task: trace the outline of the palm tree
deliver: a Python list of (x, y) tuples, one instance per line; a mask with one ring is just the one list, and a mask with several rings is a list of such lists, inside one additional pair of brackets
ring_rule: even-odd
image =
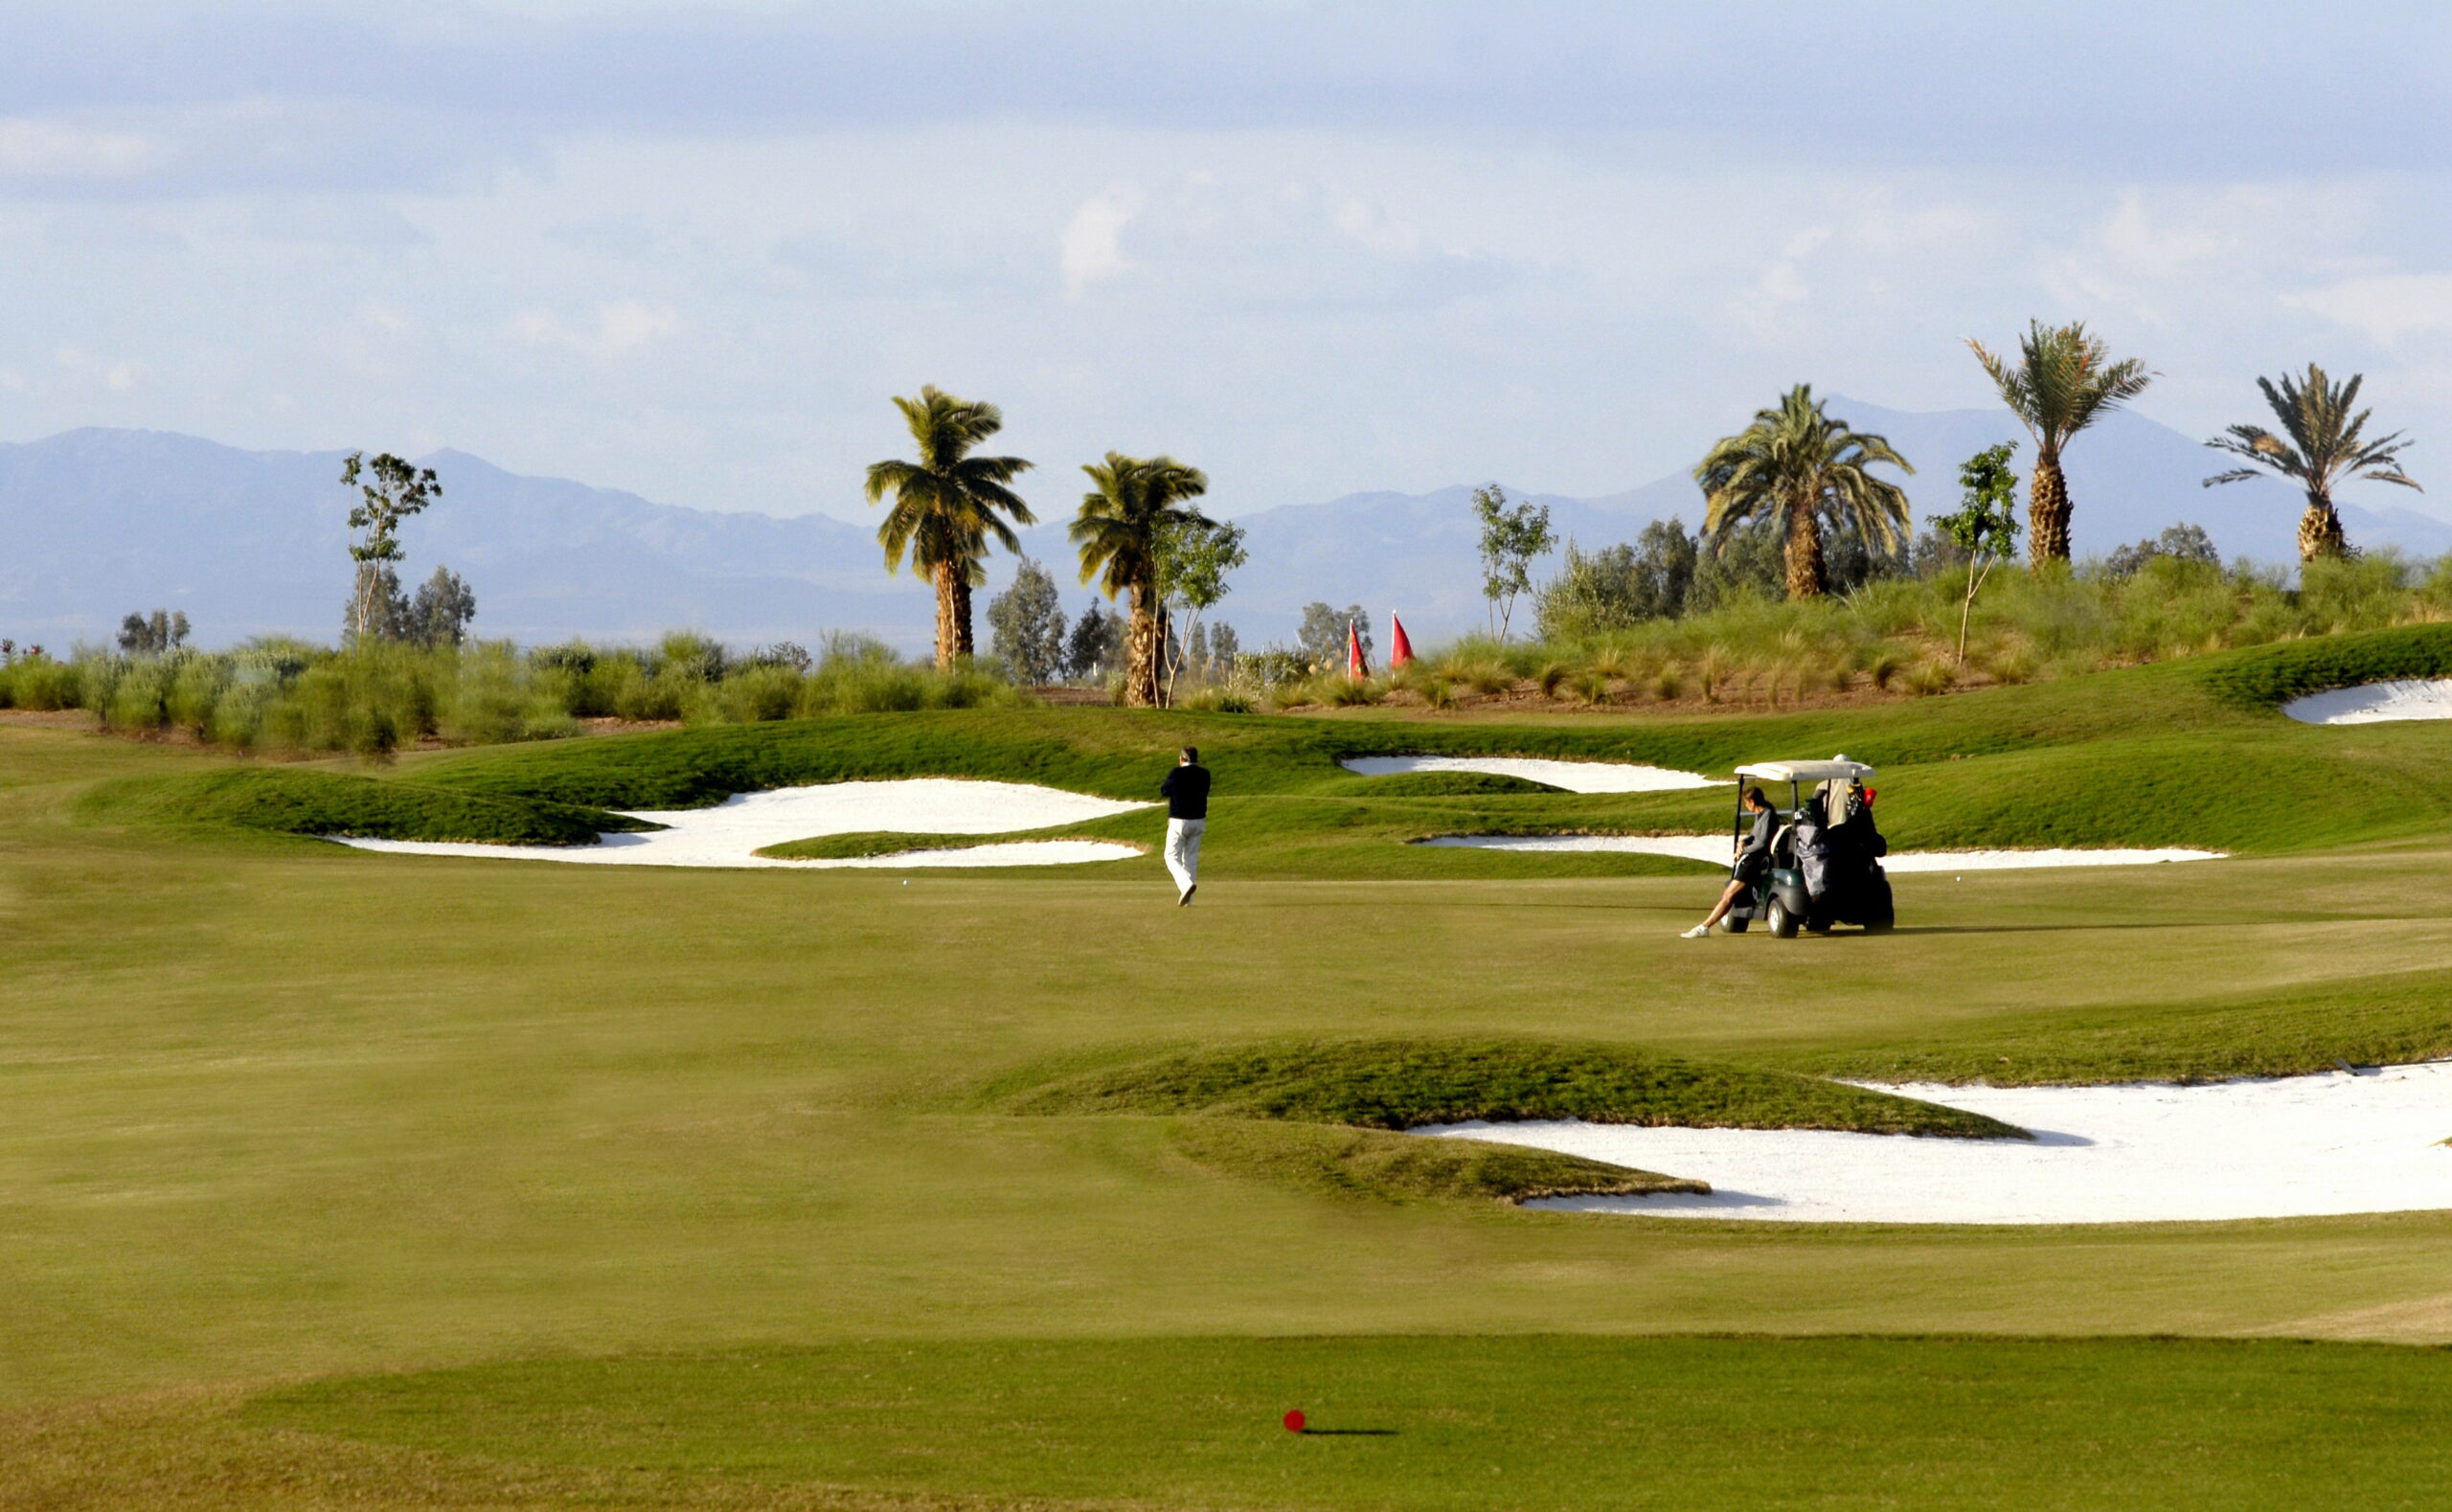
[(1747, 430), (1718, 441), (1693, 473), (1706, 494), (1704, 534), (1717, 545), (1736, 525), (1758, 518), (1776, 521), (1784, 537), (1785, 590), (1791, 598), (1818, 598), (1824, 591), (1822, 530), (1825, 521), (1855, 530), (1893, 553), (1904, 542), (1910, 516), (1907, 498), (1900, 486), (1870, 475), (1869, 464), (1887, 462), (1911, 474), (1914, 469), (1879, 436), (1854, 433), (1844, 421), (1828, 416), (1806, 384), (1789, 391), (1777, 408), (1760, 411)]
[(1163, 656), (1158, 583), (1161, 538), (1168, 530), (1191, 527), (1209, 529), (1215, 524), (1186, 502), (1206, 493), (1208, 481), (1202, 472), (1167, 457), (1133, 459), (1110, 450), (1102, 463), (1082, 467), (1095, 485), (1084, 497), (1069, 534), (1079, 549), (1083, 583), (1103, 573), (1101, 587), (1111, 599), (1127, 591), (1130, 596), (1124, 702), (1133, 707), (1157, 707), (1161, 701), (1159, 671)]
[(917, 399), (895, 397), (918, 446), (918, 462), (889, 460), (874, 463), (867, 469), (866, 491), (871, 504), (894, 500), (877, 532), (889, 573), (899, 571), (907, 553), (915, 572), (929, 575), (937, 589), (936, 663), (942, 669), (974, 653), (970, 593), (985, 582), (984, 559), (989, 535), (1018, 554), (1021, 543), (999, 511), (1022, 525), (1034, 523), (1033, 513), (1008, 485), (1032, 463), (1020, 458), (967, 455), (1003, 425), (997, 405), (959, 399), (929, 385)]
[(2111, 362), (2106, 342), (2086, 333), (2081, 322), (2055, 327), (2032, 320), (2030, 332), (2020, 339), (2018, 361), (2013, 367), (1972, 339), (1967, 342), (2011, 411), (2027, 426), (2038, 448), (2030, 486), (2030, 549), (2033, 560), (2069, 560), (2071, 504), (2061, 464), (2062, 450), (2078, 432), (2142, 392), (2155, 376), (2136, 358)]
[(2396, 455), (2412, 443), (2396, 432), (2368, 442), (2361, 434), (2372, 411), (2351, 413), (2364, 374), (2354, 374), (2344, 384), (2334, 385), (2321, 368), (2310, 363), (2304, 385), (2285, 374), (2279, 385), (2260, 377), (2257, 382), (2286, 433), (2286, 440), (2256, 425), (2236, 425), (2206, 444), (2257, 463), (2206, 478), (2206, 487), (2259, 477), (2260, 467), (2302, 484), (2307, 503), (2299, 527), (2299, 549), (2303, 561), (2345, 554), (2343, 527), (2331, 497), (2335, 483), (2354, 476), (2419, 488), (2402, 470)]

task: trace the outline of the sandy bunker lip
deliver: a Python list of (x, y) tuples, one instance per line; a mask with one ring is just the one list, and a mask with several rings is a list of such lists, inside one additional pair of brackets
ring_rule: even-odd
[(2420, 680), (2397, 679), (2319, 692), (2292, 700), (2282, 706), (2282, 711), (2292, 719), (2310, 724), (2339, 725), (2452, 718), (2452, 679)]
[[(2141, 865), (2224, 858), (2223, 852), (2175, 847), (2158, 848), (2055, 848), (1896, 852), (1882, 859), (1885, 871), (1896, 873)], [(1485, 835), (1436, 837), (1415, 843), (1430, 846), (1555, 852), (1604, 852), (1648, 854), (1685, 859), (1724, 867), (1731, 861), (1732, 840), (1722, 835), (1623, 836), (1601, 835), (1556, 835), (1524, 836)]]
[(1344, 758), (1339, 765), (1361, 776), (1381, 776), (1419, 773), (1468, 773), (1516, 778), (1577, 793), (1599, 794), (1680, 790), (1722, 785), (1715, 779), (1699, 774), (1634, 763), (1490, 756), (1402, 756)]
[(1781, 1221), (1933, 1224), (2079, 1224), (2292, 1217), (2452, 1207), (2452, 1061), (2340, 1073), (2216, 1083), (2009, 1088), (1872, 1084), (1877, 1090), (1984, 1114), (2033, 1131), (2033, 1141), (1918, 1138), (1794, 1130), (1700, 1129), (1564, 1122), (1447, 1125), (1416, 1133), (1510, 1142), (1703, 1180), (1713, 1194), (1542, 1200), (1531, 1206), (1646, 1215)]
[(874, 832), (968, 835), (1007, 833), (1084, 822), (1149, 806), (1032, 784), (951, 779), (908, 779), (826, 783), (737, 795), (711, 808), (634, 812), (632, 816), (670, 826), (657, 832), (603, 834), (594, 846), (542, 846), (328, 837), (357, 848), (398, 853), (549, 861), (579, 864), (737, 868), (860, 869), (1060, 865), (1122, 859), (1141, 854), (1138, 847), (1111, 841), (1038, 840), (858, 858), (791, 860), (756, 856), (760, 848), (825, 835)]

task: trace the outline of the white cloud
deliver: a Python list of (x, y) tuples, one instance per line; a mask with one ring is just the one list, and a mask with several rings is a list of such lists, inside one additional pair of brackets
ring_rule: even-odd
[(84, 129), (53, 119), (16, 118), (0, 121), (0, 174), (30, 178), (55, 180), (132, 178), (154, 168), (169, 155), (161, 143), (134, 131)]
[(2223, 308), (2273, 299), (2280, 288), (2304, 283), (2312, 275), (2338, 274), (2359, 266), (2358, 251), (2390, 194), (2385, 185), (2364, 179), (2336, 182), (2294, 181), (2123, 189), (2111, 209), (2071, 244), (2047, 255), (2039, 269), (2045, 289), (2071, 309), (2124, 314), (2168, 332), (2185, 331)]
[(1372, 250), (1392, 256), (1411, 256), (1421, 249), (1421, 236), (1414, 226), (1391, 215), (1377, 206), (1359, 198), (1348, 198), (1337, 210), (1332, 220), (1337, 229)]
[(2390, 346), (2412, 334), (2452, 331), (2452, 274), (2393, 274), (2352, 278), (2325, 288), (2283, 296), (2282, 305), (2305, 310), (2357, 329), (2380, 344)]
[(1730, 302), (1729, 309), (1739, 323), (1765, 340), (1787, 333), (1799, 307), (1806, 304), (1811, 292), (1804, 278), (1803, 263), (1833, 235), (1828, 227), (1815, 225), (1789, 236), (1780, 258), (1752, 285)]
[(1130, 265), (1121, 253), (1120, 233), (1138, 213), (1140, 197), (1136, 191), (1124, 186), (1094, 196), (1078, 207), (1061, 233), (1059, 264), (1068, 297), (1078, 298), (1092, 283), (1126, 271)]
[(151, 375), (150, 371), (142, 364), (98, 358), (79, 349), (62, 347), (55, 354), (58, 364), (79, 385), (100, 387), (118, 394), (127, 394)]
[(674, 311), (629, 298), (599, 306), (590, 324), (574, 328), (549, 308), (535, 308), (521, 312), (508, 323), (507, 329), (513, 337), (532, 344), (556, 346), (601, 358), (611, 358), (639, 350), (680, 330), (681, 321)]

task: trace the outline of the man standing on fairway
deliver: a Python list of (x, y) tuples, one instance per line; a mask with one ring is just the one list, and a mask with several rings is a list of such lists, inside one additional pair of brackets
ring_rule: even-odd
[(1198, 854), (1205, 828), (1207, 801), (1211, 783), (1211, 773), (1199, 764), (1196, 747), (1181, 748), (1179, 763), (1162, 782), (1161, 793), (1169, 801), (1169, 817), (1165, 846), (1165, 862), (1179, 890), (1178, 907), (1188, 905), (1196, 891)]

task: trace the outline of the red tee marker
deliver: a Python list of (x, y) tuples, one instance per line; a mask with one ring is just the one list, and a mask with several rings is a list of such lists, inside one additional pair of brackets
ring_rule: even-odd
[(1283, 1418), (1283, 1427), (1290, 1433), (1301, 1434), (1305, 1432), (1306, 1420), (1305, 1412), (1299, 1409), (1287, 1411)]

